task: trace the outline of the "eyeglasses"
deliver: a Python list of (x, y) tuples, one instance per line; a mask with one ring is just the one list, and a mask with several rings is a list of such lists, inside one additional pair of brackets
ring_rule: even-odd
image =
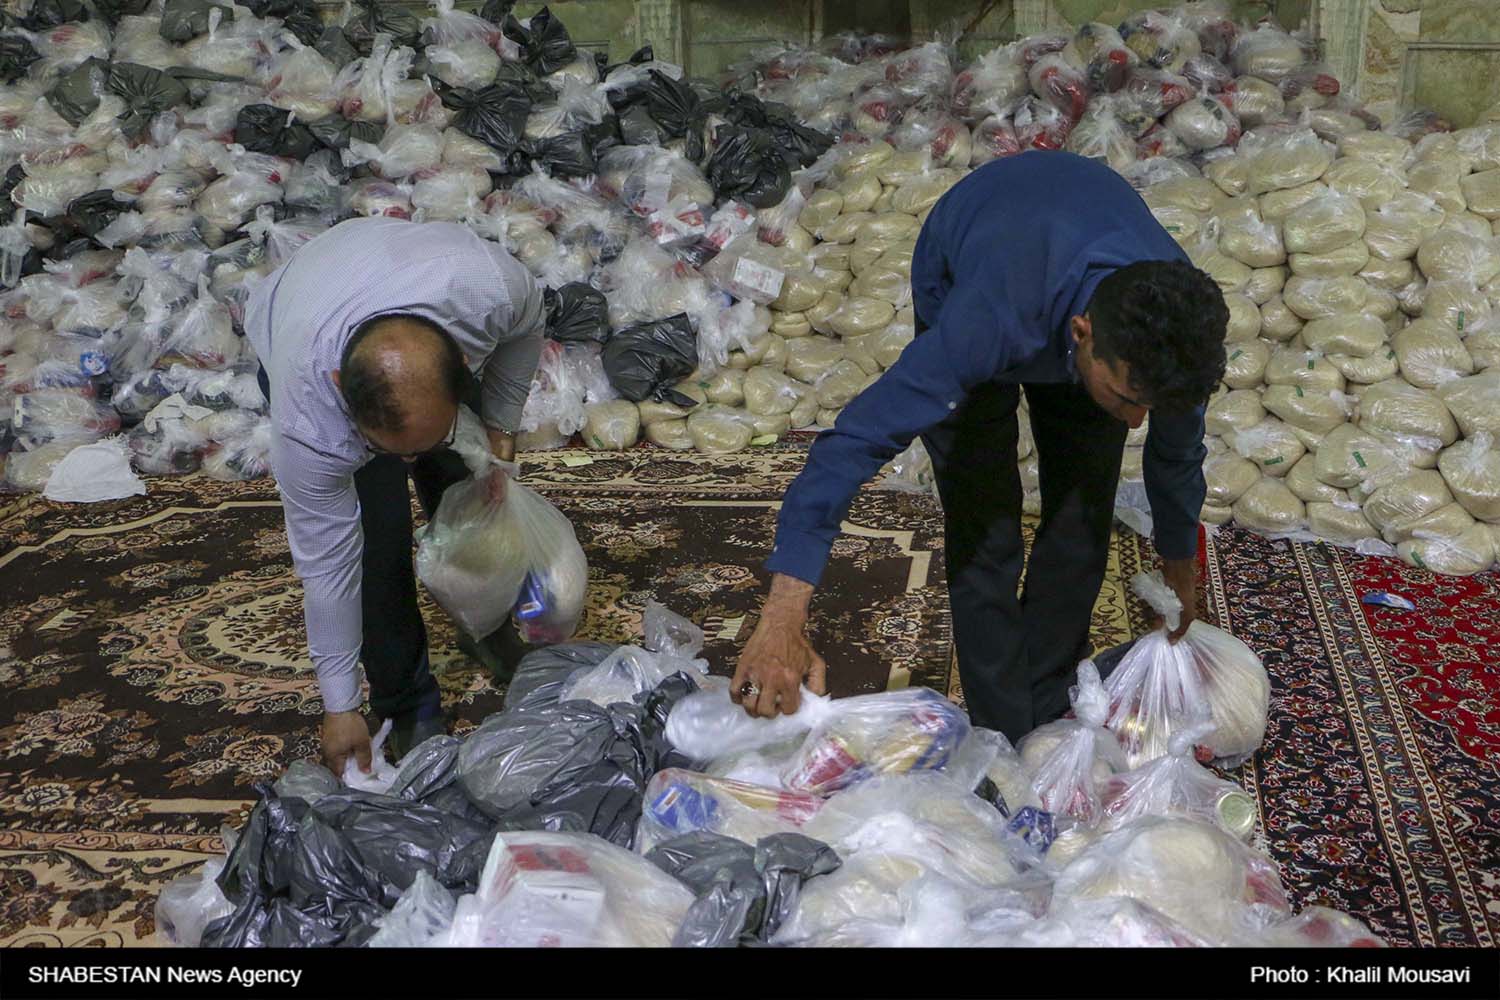
[(405, 453), (393, 452), (383, 448), (363, 435), (367, 449), (375, 454), (393, 456), (406, 460), (413, 460), (425, 454), (451, 447), (455, 442), (458, 429), (459, 417), (456, 413), (453, 425), (449, 432), (443, 440), (429, 448), (419, 452)]

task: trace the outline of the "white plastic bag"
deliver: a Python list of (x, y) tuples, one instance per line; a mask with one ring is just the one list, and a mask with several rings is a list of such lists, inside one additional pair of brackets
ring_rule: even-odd
[(1017, 747), (1023, 761), (1032, 769), (1031, 791), (1037, 804), (1056, 817), (1066, 817), (1087, 826), (1096, 825), (1103, 816), (1101, 792), (1107, 776), (1125, 768), (1125, 759), (1113, 736), (1104, 726), (1110, 710), (1110, 702), (1093, 661), (1085, 660), (1077, 667), (1078, 685), (1071, 693), (1075, 718), (1058, 720), (1040, 727), (1022, 739)]
[(664, 841), (687, 833), (706, 832), (730, 837), (751, 845), (770, 835), (799, 832), (825, 804), (818, 795), (708, 775), (670, 767), (653, 776), (646, 789), (634, 848), (642, 854)]
[(1186, 727), (1172, 735), (1167, 754), (1138, 768), (1112, 776), (1103, 788), (1103, 830), (1114, 830), (1145, 816), (1182, 816), (1213, 824), (1241, 840), (1248, 840), (1254, 831), (1256, 816), (1256, 801), (1234, 783), (1219, 778), (1194, 760), (1193, 745), (1211, 734), (1212, 723), (1201, 722)]
[(834, 702), (828, 717), (815, 727), (782, 775), (787, 788), (826, 795), (881, 774), (944, 770), (971, 731), (967, 716), (947, 699), (925, 687), (905, 690), (853, 697)]
[(350, 755), (346, 760), (342, 781), (346, 786), (360, 791), (384, 794), (390, 789), (399, 772), (398, 768), (386, 760), (383, 750), (384, 745), (393, 727), (393, 720), (388, 718), (370, 740), (371, 768), (369, 772), (363, 771), (354, 755)]
[(378, 929), (367, 943), (367, 947), (429, 947), (450, 931), (456, 906), (455, 897), (424, 869), (419, 869), (414, 879), (388, 914), (379, 920)]
[(62, 502), (95, 502), (146, 494), (145, 484), (131, 470), (126, 449), (119, 438), (77, 446), (53, 469), (43, 492), (46, 499)]
[(217, 858), (208, 861), (196, 871), (178, 876), (162, 889), (154, 908), (157, 941), (162, 945), (192, 948), (198, 947), (204, 930), (210, 924), (232, 913), (236, 907), (222, 892), (216, 881), (224, 866), (225, 859)]
[[(1109, 728), (1116, 734), (1133, 768), (1167, 754), (1173, 733), (1206, 717), (1215, 727), (1201, 745), (1203, 759), (1234, 759), (1252, 753), (1263, 741), (1269, 707), (1270, 681), (1261, 661), (1240, 639), (1197, 619), (1177, 643), (1170, 642), (1166, 627), (1141, 638), (1122, 658), (1104, 685), (1110, 696)], [(1160, 585), (1148, 589), (1140, 574), (1131, 585), (1163, 614), (1171, 612)]]
[(471, 635), (481, 638), (497, 630), (515, 610), (522, 636), (530, 642), (561, 642), (570, 637), (582, 613), (588, 575), (586, 558), (566, 517), (539, 495), (514, 480), (507, 484), (506, 500), (496, 507), (490, 504), (484, 479), (472, 478), (449, 488), (421, 538), (416, 557), (417, 574), (436, 599)]

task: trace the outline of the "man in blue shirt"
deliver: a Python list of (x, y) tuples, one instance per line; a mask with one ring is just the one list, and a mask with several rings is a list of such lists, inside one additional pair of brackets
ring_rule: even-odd
[[(845, 409), (834, 427), (814, 442), (806, 466), (786, 494), (769, 567), (775, 575), (757, 629), (743, 650), (731, 692), (751, 714), (768, 717), (797, 710), (799, 683), (823, 694), (826, 666), (804, 635), (809, 602), (853, 495), (885, 464), (920, 435), (931, 457), (945, 515), (947, 572), (960, 677), (972, 720), (1016, 740), (1068, 710), (1067, 692), (1079, 660), (1090, 654), (1089, 623), (1106, 567), (1114, 502), (1125, 436), (1151, 416), (1144, 458), (1145, 481), (1166, 578), (1184, 602), (1182, 633), (1193, 616), (1198, 519), (1203, 500), (1204, 408), (1224, 372), (1227, 306), (1212, 278), (1194, 268), (1128, 183), (1106, 166), (1065, 152), (1030, 152), (982, 166), (952, 188), (935, 206), (918, 239), (911, 269), (917, 336), (894, 366)], [(1022, 594), (1017, 596), (1023, 564), (1017, 406), (1025, 391), (1040, 467), (1042, 514)]]

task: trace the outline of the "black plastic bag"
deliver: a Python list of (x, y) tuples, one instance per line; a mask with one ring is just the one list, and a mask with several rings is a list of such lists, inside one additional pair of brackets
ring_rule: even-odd
[(113, 28), (119, 21), (123, 16), (138, 16), (144, 14), (151, 5), (151, 0), (94, 0), (95, 9), (101, 19)]
[(296, 845), (288, 861), (288, 899), (300, 909), (314, 903), (331, 908), (341, 903), (369, 902), (393, 905), (399, 896), (386, 896), (379, 873), (365, 863), (351, 841), (323, 817), (315, 808), (298, 824)]
[(706, 117), (700, 96), (688, 82), (675, 80), (653, 68), (649, 73), (649, 80), (644, 87), (644, 103), (649, 114), (662, 128), (670, 138), (686, 138), (685, 156), (695, 163), (701, 162), (705, 152), (703, 133)]
[(437, 792), (452, 785), (457, 779), (458, 752), (463, 740), (449, 735), (438, 735), (430, 738), (409, 751), (402, 759), (395, 779), (389, 791), (391, 796), (414, 801), (423, 801)]
[(220, 10), (223, 17), (232, 18), (232, 13), (205, 0), (165, 0), (162, 17), (158, 31), (161, 37), (169, 42), (184, 43), (206, 33), (209, 29), (210, 15), (215, 9)]
[(696, 336), (689, 317), (684, 313), (627, 327), (614, 333), (604, 348), (602, 359), (607, 378), (623, 398), (634, 402), (648, 399), (695, 402), (670, 388), (697, 367)]
[(80, 0), (35, 0), (27, 16), (20, 20), (20, 24), (29, 30), (42, 32), (69, 22), (87, 22), (90, 18), (90, 9)]
[[(351, 789), (343, 789), (319, 799), (303, 829), (315, 818), (337, 832), (359, 870), (374, 879), (378, 888), (375, 893), (391, 906), (422, 869), (446, 887), (473, 885), (480, 873), (469, 847), (480, 840), (488, 845), (494, 831), (490, 824), (475, 822), (430, 805)], [(344, 891), (354, 891), (359, 885), (353, 867), (345, 867)], [(323, 864), (332, 865), (334, 860), (325, 856)]]
[(455, 113), (451, 125), (465, 134), (484, 142), (503, 156), (524, 156), (524, 129), (533, 102), (525, 93), (510, 85), (492, 84), (479, 90), (456, 88), (441, 88), (439, 92), (444, 106)]
[(500, 820), (513, 810), (524, 808), (549, 789), (563, 788), (604, 760), (613, 761), (643, 789), (648, 777), (639, 708), (616, 705), (606, 709), (588, 702), (573, 701), (514, 709), (489, 717), (465, 742), (460, 752), (459, 781), (469, 798), (487, 814)]
[[(350, 120), (336, 114), (306, 124), (305, 127), (318, 142), (331, 149), (347, 149), (352, 139), (375, 144), (379, 143), (385, 132), (385, 126), (379, 123)], [(282, 112), (283, 121), (286, 113)]]
[(374, 934), (373, 922), (387, 912), (374, 904), (346, 904), (336, 911), (336, 919), (330, 919), (331, 914), (303, 912), (285, 898), (267, 899), (247, 896), (232, 914), (206, 926), (200, 944), (203, 948), (332, 947), (343, 944), (358, 945)]
[(324, 27), (313, 44), (316, 50), (337, 69), (341, 69), (358, 58), (360, 54), (342, 27), (335, 26)]
[(664, 145), (671, 137), (666, 131), (649, 113), (644, 105), (636, 105), (618, 114), (618, 127), (624, 145)]
[[(543, 704), (556, 704), (561, 689), (571, 674), (578, 670), (595, 667), (619, 647), (614, 644), (584, 641), (564, 643), (541, 648), (525, 655), (520, 661), (506, 691), (504, 703), (506, 710), (515, 710)], [(544, 295), (562, 294), (575, 286), (566, 285), (555, 294), (549, 288)]]
[(391, 47), (418, 47), (420, 43), (421, 29), (420, 19), (411, 10), (389, 3), (382, 3), (372, 0), (357, 16), (344, 25), (344, 32), (361, 56), (370, 56), (376, 35), (383, 34), (391, 36)]
[(25, 76), (30, 66), (42, 58), (29, 40), (20, 35), (0, 35), (0, 83), (13, 84)]
[(677, 947), (731, 947), (744, 942), (765, 942), (780, 927), (795, 905), (802, 883), (808, 878), (832, 872), (840, 866), (840, 859), (830, 846), (797, 834), (781, 834), (763, 839), (754, 847), (721, 835), (700, 831), (679, 836), (656, 846), (645, 858), (689, 887), (699, 896), (687, 913), (672, 944)]
[(131, 204), (117, 199), (112, 190), (100, 189), (76, 198), (67, 206), (63, 220), (72, 232), (92, 238), (108, 226), (121, 214), (131, 209)]
[(230, 853), (217, 881), (225, 896), (233, 902), (249, 896), (270, 897), (285, 893), (290, 886), (290, 860), (298, 838), (298, 824), (311, 808), (302, 799), (281, 799), (268, 784), (258, 783), (253, 787), (260, 799)]
[(5, 224), (11, 221), (17, 208), (11, 198), (11, 193), (26, 177), (25, 170), (19, 162), (9, 168), (0, 180), (0, 224)]
[(546, 335), (552, 339), (564, 342), (607, 342), (611, 333), (608, 314), (608, 303), (605, 295), (584, 282), (571, 282), (556, 289), (544, 288), (544, 302), (547, 316)]
[(768, 208), (781, 202), (791, 184), (790, 169), (770, 133), (766, 130), (725, 125), (718, 129), (716, 146), (705, 167), (705, 173), (718, 198), (733, 198), (757, 208)]
[(146, 66), (129, 63), (116, 63), (111, 66), (108, 82), (109, 90), (126, 102), (126, 111), (119, 118), (121, 130), (127, 138), (137, 139), (146, 131), (152, 120), (158, 113), (189, 102), (189, 91), (187, 86), (173, 76)]
[(591, 833), (626, 849), (633, 848), (635, 834), (643, 809), (644, 777), (640, 772), (615, 760), (603, 760), (538, 792), (529, 802), (506, 811), (499, 819), (499, 830), (536, 830)]
[(267, 104), (252, 104), (240, 108), (235, 124), (234, 139), (248, 151), (301, 160), (312, 154), (318, 147), (318, 140), (309, 126), (296, 122), (289, 123), (290, 116), (287, 111)]
[(479, 16), (496, 25), (503, 25), (505, 21), (511, 14), (518, 0), (488, 0), (479, 11)]
[(593, 146), (586, 132), (580, 130), (532, 142), (530, 146), (530, 153), (534, 160), (544, 166), (549, 174), (555, 177), (585, 177), (595, 173), (597, 162)]
[(45, 96), (49, 104), (59, 116), (74, 126), (79, 124), (98, 107), (101, 95), (107, 86), (110, 74), (109, 62), (95, 58), (90, 58), (61, 77), (57, 83)]
[(505, 17), (502, 29), (504, 35), (521, 46), (526, 63), (540, 76), (547, 76), (577, 59), (577, 51), (563, 23), (552, 15), (548, 7), (544, 6), (523, 25), (512, 13)]

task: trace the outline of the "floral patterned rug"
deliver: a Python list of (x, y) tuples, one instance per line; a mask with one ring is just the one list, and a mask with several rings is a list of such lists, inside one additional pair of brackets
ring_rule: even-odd
[[(315, 756), (321, 706), (303, 640), (299, 584), (292, 573), (277, 496), (272, 483), (228, 484), (194, 477), (150, 480), (150, 496), (83, 507), (56, 505), (31, 495), (0, 502), (0, 684), (8, 710), (0, 720), (0, 944), (111, 945), (150, 943), (154, 899), (170, 877), (222, 851), (219, 828), (244, 822), (252, 782), (277, 776), (293, 759)], [(806, 445), (787, 445), (716, 459), (646, 450), (618, 454), (570, 452), (528, 456), (527, 480), (570, 516), (590, 560), (592, 593), (580, 636), (611, 641), (636, 641), (646, 601), (653, 598), (704, 626), (714, 669), (730, 673), (768, 580), (762, 568), (781, 496), (802, 465)], [(921, 683), (946, 691), (952, 671), (939, 511), (931, 497), (869, 490), (856, 501), (816, 603), (815, 641), (833, 667), (829, 683), (839, 696)], [(461, 733), (502, 707), (503, 692), (457, 651), (447, 618), (427, 601), (435, 661), (452, 728)]]
[[(277, 497), (271, 483), (224, 484), (193, 477), (150, 481), (150, 496), (79, 508), (21, 496), (0, 502), (0, 684), (9, 710), (0, 717), (0, 945), (78, 946), (151, 943), (154, 898), (169, 878), (221, 852), (220, 826), (244, 822), (252, 782), (276, 776), (292, 759), (315, 756), (319, 700), (302, 639), (299, 586), (291, 571)], [(1495, 944), (1500, 911), (1500, 578), (1454, 580), (1321, 546), (1276, 542), (1224, 528), (1205, 545), (1205, 617), (1243, 637), (1265, 660), (1274, 690), (1267, 746), (1233, 775), (1259, 798), (1262, 838), (1299, 903), (1321, 902), (1358, 915), (1394, 944)], [(615, 641), (634, 640), (647, 599), (659, 600), (703, 625), (716, 671), (730, 673), (766, 582), (762, 564), (784, 488), (801, 468), (806, 447), (792, 444), (719, 459), (642, 450), (623, 453), (562, 452), (530, 457), (526, 478), (572, 518), (591, 563), (591, 598), (581, 635)], [(931, 497), (867, 489), (856, 501), (815, 605), (815, 642), (833, 666), (831, 685), (840, 696), (920, 683), (962, 699), (952, 662), (938, 507)], [(500, 708), (504, 694), (457, 652), (446, 618), (428, 603), (427, 614), (450, 723), (460, 733)], [(1149, 544), (1122, 531), (1094, 617), (1095, 646), (1111, 646), (1146, 628), (1146, 614), (1125, 588), (1130, 575), (1152, 561)], [(1362, 606), (1358, 596), (1372, 590), (1395, 590), (1419, 602), (1416, 614)]]

